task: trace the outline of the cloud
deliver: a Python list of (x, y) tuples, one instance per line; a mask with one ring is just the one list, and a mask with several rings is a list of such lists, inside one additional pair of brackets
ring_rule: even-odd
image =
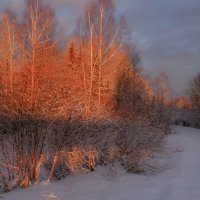
[(200, 61), (199, 57), (200, 53), (200, 39), (199, 41), (200, 29), (199, 21), (200, 17), (200, 1), (196, 0), (185, 1), (179, 0), (167, 0), (169, 1), (161, 0), (127, 0), (121, 1), (117, 0), (118, 8), (121, 8), (118, 10), (119, 14), (121, 11), (125, 13), (129, 24), (133, 29), (133, 34), (134, 40), (141, 53), (142, 61), (146, 74), (153, 77), (163, 71), (167, 73), (170, 79), (171, 85), (174, 90), (175, 95), (182, 95), (189, 86), (190, 81), (195, 74), (200, 71)]
[(52, 5), (57, 6), (67, 6), (65, 5), (72, 6), (82, 6), (86, 4), (87, 2), (87, 0), (48, 0), (46, 1)]
[(16, 11), (22, 7), (23, 7), (23, 0), (1, 0), (0, 5), (0, 11), (3, 11), (5, 9), (14, 10)]

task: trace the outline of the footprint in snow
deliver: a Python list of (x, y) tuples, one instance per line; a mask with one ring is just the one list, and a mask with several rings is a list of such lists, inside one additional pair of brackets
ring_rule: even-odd
[(60, 199), (56, 194), (52, 193), (48, 194), (42, 196), (44, 197), (48, 200), (60, 200)]

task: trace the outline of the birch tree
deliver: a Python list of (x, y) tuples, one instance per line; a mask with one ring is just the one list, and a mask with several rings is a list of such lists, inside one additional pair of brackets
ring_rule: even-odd
[[(15, 45), (16, 34), (15, 36), (16, 28), (15, 17), (10, 13), (6, 12), (2, 14), (1, 18), (1, 22), (0, 41), (0, 47), (1, 45), (0, 52), (1, 77), (2, 83), (3, 91), (2, 91), (5, 98), (6, 99), (7, 99), (5, 103), (12, 103), (13, 88), (14, 70), (14, 58), (16, 51), (16, 43)], [(6, 106), (11, 106), (7, 104)]]
[[(124, 48), (125, 44), (125, 38), (127, 35), (123, 28), (126, 28), (122, 22), (124, 20), (117, 22), (114, 15), (115, 10), (115, 6), (113, 0), (95, 0), (89, 2), (84, 16), (79, 24), (80, 46), (83, 46), (83, 41), (89, 43), (88, 57), (86, 56), (84, 57), (89, 59), (90, 66), (89, 69), (90, 70), (89, 77), (87, 77), (87, 72), (85, 72), (84, 76), (86, 80), (90, 79), (86, 87), (88, 92), (88, 108), (89, 112), (91, 107), (91, 103), (95, 101), (97, 113), (100, 113), (101, 109), (102, 102), (103, 90), (108, 87), (109, 84), (105, 84), (105, 82), (112, 82), (111, 80), (107, 81), (107, 77), (108, 71), (116, 71), (112, 65), (111, 67), (111, 62), (118, 57)], [(117, 68), (118, 63), (115, 62), (115, 67)], [(87, 71), (86, 66), (84, 66), (84, 71)], [(84, 55), (88, 54), (84, 51)], [(85, 80), (85, 86), (87, 81)]]
[[(26, 55), (22, 56), (26, 59), (25, 64), (28, 69), (29, 73), (28, 77), (29, 77), (28, 89), (29, 93), (28, 95), (29, 103), (29, 107), (32, 112), (36, 111), (39, 105), (39, 100), (42, 105), (42, 99), (45, 100), (41, 95), (46, 96), (44, 95), (48, 92), (44, 90), (47, 89), (49, 92), (48, 87), (44, 88), (40, 86), (48, 85), (47, 81), (51, 77), (47, 77), (52, 73), (52, 58), (54, 58), (54, 52), (56, 48), (55, 34), (54, 13), (51, 8), (47, 5), (44, 6), (41, 1), (35, 0), (27, 0), (26, 5), (25, 19), (24, 30), (21, 35), (21, 38), (25, 40), (22, 46), (23, 50), (21, 51)], [(43, 94), (40, 92), (44, 92)]]

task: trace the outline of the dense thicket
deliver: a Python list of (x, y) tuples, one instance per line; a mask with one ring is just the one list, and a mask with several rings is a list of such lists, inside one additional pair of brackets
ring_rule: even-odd
[(0, 144), (1, 151), (0, 162), (0, 173), (4, 186), (4, 191), (9, 190), (9, 181), (15, 179), (20, 187), (26, 187), (29, 183), (40, 180), (40, 169), (43, 164), (50, 170), (49, 181), (54, 175), (60, 178), (70, 173), (77, 173), (94, 170), (97, 164), (107, 164), (116, 161), (120, 161), (128, 171), (140, 173), (145, 171), (145, 162), (152, 157), (154, 152), (159, 151), (163, 136), (169, 131), (170, 114), (167, 110), (166, 88), (163, 80), (159, 80), (160, 86), (154, 92), (147, 79), (143, 78), (138, 68), (139, 56), (131, 41), (130, 34), (124, 16), (119, 21), (114, 17), (115, 6), (112, 0), (99, 0), (91, 1), (78, 21), (74, 34), (68, 37), (66, 48), (59, 49), (58, 37), (57, 26), (54, 12), (51, 7), (37, 0), (27, 0), (24, 21), (19, 24), (13, 14), (5, 12), (0, 21)]

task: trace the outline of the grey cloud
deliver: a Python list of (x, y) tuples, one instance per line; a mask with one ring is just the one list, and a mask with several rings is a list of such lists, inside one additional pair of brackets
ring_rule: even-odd
[(24, 0), (0, 0), (0, 12), (4, 11), (5, 10), (10, 10), (15, 12), (17, 16), (21, 16), (24, 9)]
[(196, 0), (185, 1), (183, 0), (154, 0), (150, 1), (146, 0), (127, 0), (121, 1), (117, 0), (118, 3), (127, 17), (129, 24), (134, 30), (133, 34), (134, 40), (141, 52), (142, 62), (146, 73), (151, 77), (155, 77), (159, 72), (164, 71), (168, 74), (170, 81), (172, 87), (175, 95), (181, 95), (185, 93), (193, 76), (198, 72), (200, 72), (200, 42), (199, 38), (200, 34), (200, 26), (199, 22), (200, 18), (200, 1)]

